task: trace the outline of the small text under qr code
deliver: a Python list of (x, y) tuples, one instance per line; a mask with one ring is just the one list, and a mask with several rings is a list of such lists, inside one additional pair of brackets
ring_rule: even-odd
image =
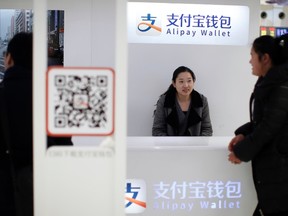
[(107, 123), (107, 100), (108, 92), (107, 94), (108, 79), (106, 75), (91, 76), (83, 75), (85, 76), (69, 75), (58, 75), (54, 77), (56, 92), (57, 92), (54, 96), (54, 106), (55, 128), (77, 128), (81, 127), (98, 128), (105, 128)]

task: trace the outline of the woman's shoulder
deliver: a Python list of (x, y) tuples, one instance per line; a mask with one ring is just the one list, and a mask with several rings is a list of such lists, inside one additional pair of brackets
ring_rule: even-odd
[(271, 88), (270, 93), (270, 98), (281, 98), (283, 99), (284, 97), (286, 101), (288, 98), (288, 80), (286, 80), (282, 82), (276, 85), (275, 84), (273, 88)]
[(164, 105), (166, 96), (165, 94), (161, 94), (157, 100), (157, 106), (161, 105), (162, 107)]
[(158, 102), (164, 102), (166, 97), (166, 95), (165, 94), (161, 94), (158, 99)]

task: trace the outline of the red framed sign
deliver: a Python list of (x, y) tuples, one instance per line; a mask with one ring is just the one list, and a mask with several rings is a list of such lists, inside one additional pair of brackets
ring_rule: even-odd
[(78, 135), (107, 136), (113, 134), (114, 130), (114, 114), (115, 82), (114, 78), (115, 74), (114, 70), (110, 68), (91, 68), (59, 67), (49, 67), (46, 76), (46, 122), (47, 134), (51, 136), (67, 136)]

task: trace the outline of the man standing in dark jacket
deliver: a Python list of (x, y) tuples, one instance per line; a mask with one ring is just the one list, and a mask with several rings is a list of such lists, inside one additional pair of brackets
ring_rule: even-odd
[[(33, 136), (32, 117), (32, 82), (33, 42), (32, 34), (23, 32), (15, 35), (8, 44), (7, 51), (5, 57), (5, 75), (0, 87), (0, 215), (7, 216), (33, 216)], [(47, 137), (47, 146), (56, 145), (72, 145), (71, 138), (63, 138)]]
[[(24, 33), (19, 33), (12, 38), (8, 45), (4, 63), (6, 71), (0, 89), (0, 107), (1, 111), (0, 120), (0, 134), (1, 174), (0, 178), (1, 183), (0, 204), (0, 215), (19, 215), (20, 211), (24, 215), (33, 215), (33, 210), (32, 169), (32, 34)], [(7, 196), (9, 199), (5, 200)]]
[(247, 162), (252, 160), (252, 167), (254, 183), (258, 199), (258, 205), (253, 216), (288, 216), (288, 116), (288, 65), (284, 53), (287, 52), (288, 40), (288, 35), (275, 39), (269, 36), (261, 36), (254, 41), (251, 51), (251, 62), (253, 74), (259, 77), (250, 100), (250, 115), (251, 121), (238, 128), (235, 132), (235, 136), (230, 142), (228, 148), (230, 150), (229, 159), (232, 163), (238, 164), (242, 161)]

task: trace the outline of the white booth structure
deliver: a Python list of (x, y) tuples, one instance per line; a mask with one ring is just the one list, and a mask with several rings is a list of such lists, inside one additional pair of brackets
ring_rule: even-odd
[[(187, 215), (208, 216), (235, 216), (252, 215), (257, 202), (251, 174), (251, 167), (250, 163), (243, 163), (239, 165), (235, 165), (230, 163), (227, 158), (228, 154), (227, 145), (230, 141), (230, 137), (214, 137), (208, 138), (196, 137), (192, 138), (182, 137), (129, 137), (128, 142), (127, 165), (127, 184), (131, 183), (132, 192), (140, 194), (137, 200), (147, 203), (145, 207), (135, 203), (127, 208), (126, 212), (132, 213), (145, 216), (174, 215), (183, 216)], [(126, 184), (126, 195), (132, 194), (127, 189)]]
[[(150, 43), (152, 35), (144, 36), (144, 42), (129, 38), (129, 33), (139, 36), (134, 30), (128, 29), (131, 23), (128, 13), (132, 6), (142, 2), (134, 0), (60, 0), (1, 0), (0, 7), (4, 9), (34, 9), (34, 83), (34, 108), (34, 216), (93, 216), (97, 215), (108, 216), (136, 215), (143, 216), (191, 215), (204, 216), (251, 216), (257, 201), (252, 180), (250, 163), (234, 165), (227, 161), (228, 152), (227, 147), (235, 128), (248, 120), (248, 100), (256, 78), (251, 75), (251, 69), (249, 64), (250, 46), (254, 38), (259, 37), (260, 0), (193, 0), (177, 2), (177, 6), (185, 4), (192, 8), (196, 4), (197, 12), (207, 5), (211, 10), (211, 4), (220, 11), (222, 6), (229, 10), (212, 16), (223, 16), (226, 28), (238, 26), (243, 36), (233, 36), (229, 30), (212, 32), (214, 39), (219, 33), (224, 41), (214, 40), (206, 40), (204, 45), (198, 37), (196, 44), (181, 39), (181, 42), (163, 43), (157, 39)], [(65, 10), (64, 67), (99, 68), (111, 68), (115, 77), (115, 95), (113, 115), (113, 129), (96, 136), (83, 136), (76, 131), (65, 133), (73, 136), (74, 147), (55, 146), (47, 149), (46, 142), (47, 131), (46, 122), (47, 85), (46, 81), (47, 63), (47, 32), (46, 13), (48, 9)], [(188, 66), (195, 71), (197, 80), (195, 89), (208, 97), (214, 135), (210, 137), (151, 137), (154, 106), (160, 94), (170, 86), (173, 70), (180, 65)], [(244, 23), (229, 23), (235, 16), (228, 13), (230, 8), (244, 12), (249, 17), (243, 17)], [(172, 0), (159, 0), (157, 4), (165, 4), (166, 12), (171, 15), (177, 11)], [(148, 7), (143, 9), (156, 13), (163, 8)], [(147, 11), (136, 14), (132, 11), (133, 16), (147, 16)], [(210, 12), (205, 9), (202, 16), (210, 17)], [(231, 35), (231, 40), (225, 43), (225, 37)], [(143, 2), (154, 6), (155, 1)], [(237, 45), (237, 38), (242, 42)], [(189, 9), (184, 15), (189, 15)]]

